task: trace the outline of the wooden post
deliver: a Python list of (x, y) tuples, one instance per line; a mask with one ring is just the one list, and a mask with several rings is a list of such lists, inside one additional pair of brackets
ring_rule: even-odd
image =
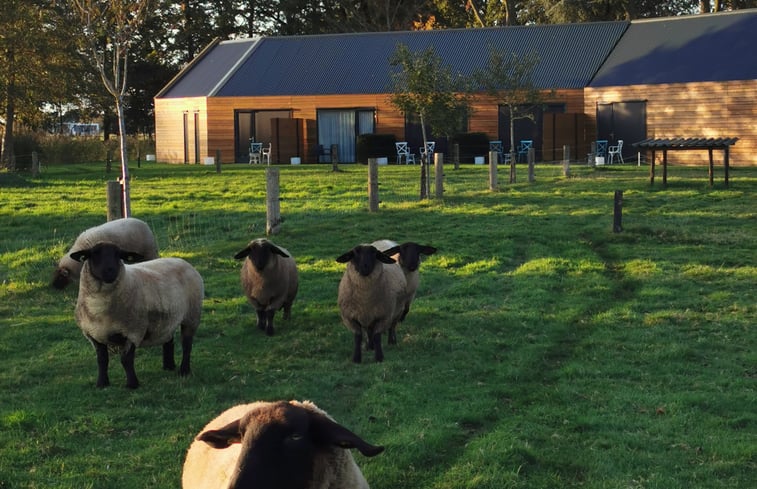
[(141, 151), (139, 146), (139, 142), (137, 140), (137, 167), (140, 168), (141, 168)]
[(614, 194), (614, 209), (613, 232), (618, 233), (622, 232), (622, 215), (623, 195), (623, 191), (616, 190)]
[(459, 169), (460, 157), (460, 152), (459, 143), (455, 143), (453, 144), (452, 153), (452, 157), (453, 161), (454, 169), (457, 170)]
[(729, 147), (727, 144), (724, 148), (724, 182), (726, 187), (730, 186), (729, 185)]
[(562, 162), (563, 168), (563, 177), (570, 177), (570, 145), (563, 145), (563, 158)]
[(281, 220), (280, 213), (279, 184), (279, 169), (275, 167), (266, 167), (266, 235), (277, 234), (280, 229)]
[(435, 161), (435, 198), (440, 200), (443, 199), (443, 161), (444, 155), (440, 153), (434, 153)]
[(339, 164), (338, 153), (338, 145), (333, 143), (330, 147), (330, 159), (332, 163), (332, 171), (336, 172), (339, 171), (338, 164)]
[(368, 186), (369, 208), (369, 212), (377, 212), (379, 208), (378, 178), (378, 164), (376, 158), (368, 158)]
[(650, 170), (650, 185), (654, 185), (655, 171), (655, 161), (656, 157), (655, 152), (654, 150), (651, 151)]
[(713, 149), (711, 146), (709, 149), (708, 147), (709, 159), (709, 173), (708, 171), (709, 179), (709, 183), (710, 187), (712, 187), (714, 183), (714, 168), (713, 153)]
[(517, 154), (514, 152), (512, 152), (511, 155), (509, 170), (509, 183), (516, 183), (516, 172)]
[(221, 173), (221, 151), (220, 149), (216, 149), (215, 160), (216, 173), (219, 174)]
[(534, 172), (535, 156), (535, 148), (529, 148), (527, 153), (528, 165), (528, 179), (529, 183), (533, 183), (535, 180)]
[(663, 158), (662, 162), (663, 168), (663, 186), (667, 186), (667, 150), (663, 148)]
[(489, 191), (496, 191), (498, 187), (497, 175), (498, 165), (498, 153), (495, 151), (489, 151)]
[(123, 218), (122, 199), (122, 187), (120, 182), (116, 180), (107, 182), (106, 192), (107, 202), (107, 221)]
[(35, 177), (39, 176), (40, 172), (40, 167), (38, 154), (35, 150), (32, 153), (32, 167), (31, 165), (32, 176)]

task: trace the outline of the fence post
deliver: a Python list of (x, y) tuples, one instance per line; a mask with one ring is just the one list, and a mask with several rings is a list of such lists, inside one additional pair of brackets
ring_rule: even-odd
[(457, 170), (459, 169), (460, 159), (460, 150), (459, 143), (455, 143), (453, 144), (452, 153), (452, 157), (453, 161), (454, 169)]
[(35, 150), (32, 153), (32, 167), (31, 165), (32, 176), (35, 177), (39, 176), (40, 172), (40, 167), (38, 154)]
[(378, 174), (378, 164), (376, 158), (368, 158), (368, 187), (369, 209), (370, 212), (377, 212), (379, 208)]
[(435, 198), (440, 200), (443, 199), (443, 163), (444, 155), (441, 153), (434, 153), (435, 163)]
[(498, 153), (495, 151), (489, 151), (489, 191), (496, 191), (498, 187), (497, 177), (498, 157)]
[(534, 170), (535, 158), (535, 149), (530, 147), (527, 154), (528, 166), (528, 182), (532, 184), (535, 180)]
[(115, 180), (107, 182), (106, 190), (107, 208), (107, 220), (110, 221), (122, 218), (123, 217), (122, 198), (122, 186), (120, 181)]
[(614, 194), (614, 208), (613, 231), (614, 233), (618, 233), (622, 232), (622, 215), (623, 195), (623, 191), (616, 190)]
[(275, 167), (266, 167), (266, 235), (276, 234), (279, 232), (281, 220), (280, 213), (279, 184), (279, 169)]
[(563, 177), (570, 177), (570, 145), (563, 145), (563, 159), (562, 163), (563, 167)]
[(220, 149), (216, 149), (215, 159), (216, 173), (220, 174), (221, 172), (221, 151)]
[(330, 147), (330, 159), (332, 163), (332, 171), (336, 172), (339, 171), (338, 164), (339, 164), (338, 153), (338, 145), (333, 143)]

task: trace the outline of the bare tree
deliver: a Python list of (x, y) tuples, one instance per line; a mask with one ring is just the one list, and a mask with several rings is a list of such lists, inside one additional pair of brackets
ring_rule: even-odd
[(123, 213), (125, 218), (130, 215), (130, 201), (128, 159), (124, 111), (125, 97), (128, 88), (127, 81), (127, 74), (129, 51), (136, 38), (139, 29), (146, 17), (150, 0), (69, 0), (83, 27), (83, 39), (92, 55), (94, 63), (108, 92), (114, 97), (119, 128), (119, 144), (121, 164), (121, 177)]

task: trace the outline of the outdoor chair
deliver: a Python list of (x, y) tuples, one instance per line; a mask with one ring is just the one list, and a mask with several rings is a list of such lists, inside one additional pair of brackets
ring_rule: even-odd
[(435, 141), (427, 141), (425, 147), (422, 146), (420, 149), (421, 157), (425, 159), (426, 163), (429, 164), (433, 163), (433, 155), (435, 148)]
[(262, 143), (254, 142), (250, 141), (249, 160), (249, 164), (261, 164), (262, 148)]
[(618, 140), (617, 145), (609, 146), (608, 150), (608, 154), (609, 160), (608, 164), (612, 164), (615, 156), (619, 157), (621, 163), (624, 163), (623, 156), (622, 157), (623, 140)]
[(269, 143), (267, 147), (262, 149), (262, 157), (264, 161), (265, 161), (267, 165), (270, 165), (271, 155), (271, 143)]
[(408, 142), (397, 142), (395, 143), (397, 154), (397, 164), (402, 164), (403, 157), (406, 165), (407, 164), (412, 161), (413, 164), (415, 164), (415, 155), (409, 151)]
[(489, 141), (489, 152), (493, 151), (497, 153), (499, 159), (499, 163), (506, 163), (510, 161), (510, 153), (504, 153), (503, 143), (499, 140), (495, 141)]
[(527, 161), (528, 154), (529, 150), (533, 147), (533, 140), (521, 140), (518, 147), (517, 156), (517, 161), (520, 162), (521, 160), (521, 156), (524, 156), (526, 161)]

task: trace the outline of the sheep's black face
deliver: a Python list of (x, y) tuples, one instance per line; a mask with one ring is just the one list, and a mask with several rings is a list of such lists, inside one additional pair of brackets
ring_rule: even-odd
[(265, 244), (258, 244), (251, 247), (249, 251), (248, 257), (257, 270), (262, 271), (269, 262), (271, 257), (272, 251), (270, 246)]
[(93, 247), (90, 251), (87, 259), (90, 272), (94, 278), (108, 284), (115, 282), (120, 272), (122, 256), (122, 252), (116, 245), (108, 243), (102, 243)]
[(408, 271), (413, 272), (419, 268), (421, 261), (421, 254), (430, 255), (436, 252), (436, 248), (429, 246), (421, 245), (411, 242), (401, 244), (399, 253), (401, 265)]
[(370, 246), (355, 247), (355, 252), (352, 261), (353, 264), (360, 275), (366, 277), (372, 273), (377, 263), (377, 256), (380, 252), (375, 248)]

